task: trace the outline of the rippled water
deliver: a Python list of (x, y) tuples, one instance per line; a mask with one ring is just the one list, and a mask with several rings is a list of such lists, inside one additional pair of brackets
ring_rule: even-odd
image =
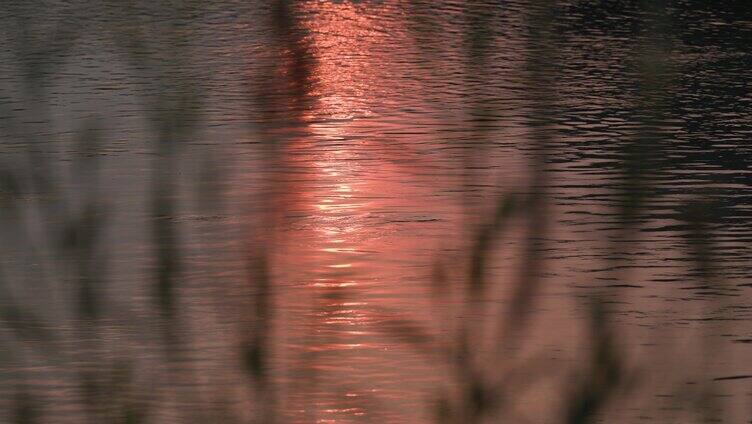
[[(282, 7), (272, 2), (218, 2), (211, 5), (34, 3), (10, 1), (1, 6), (0, 93), (2, 232), (1, 420), (10, 422), (13, 409), (26, 401), (44, 422), (109, 422), (132, 406), (155, 422), (291, 422), (432, 422), (445, 398), (459, 406), (470, 377), (499, 386), (500, 415), (512, 422), (560, 422), (597, 349), (598, 333), (589, 332), (590, 300), (601, 300), (624, 378), (599, 411), (602, 422), (689, 422), (699, 416), (737, 423), (750, 418), (751, 281), (750, 112), (752, 14), (744, 2), (674, 1), (662, 9), (645, 9), (623, 2), (563, 2), (550, 19), (548, 46), (536, 45), (535, 7), (523, 2), (309, 1)], [(545, 201), (517, 207), (490, 243), (479, 243), (500, 199), (526, 198), (531, 193), (545, 195)], [(464, 291), (478, 243), (485, 247), (485, 291), (479, 299)], [(520, 286), (533, 290), (519, 336), (504, 335), (505, 324), (516, 323)], [(458, 345), (464, 326), (469, 326), (469, 354)], [(531, 237), (542, 256), (530, 262)]]

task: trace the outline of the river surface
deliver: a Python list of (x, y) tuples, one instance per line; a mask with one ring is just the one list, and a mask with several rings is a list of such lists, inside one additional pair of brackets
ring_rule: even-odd
[[(0, 349), (0, 421), (7, 422), (25, 401), (41, 422), (111, 422), (131, 407), (158, 423), (199, 422), (394, 423), (433, 423), (443, 405), (459, 405), (470, 377), (502, 386), (506, 404), (492, 415), (517, 423), (563, 422), (579, 382), (586, 380), (600, 339), (607, 333), (621, 370), (618, 385), (597, 413), (599, 422), (743, 422), (752, 418), (752, 146), (752, 9), (743, 2), (671, 1), (663, 9), (644, 10), (628, 2), (564, 1), (546, 24), (549, 44), (539, 45), (534, 28), (537, 9), (523, 2), (304, 1), (283, 8), (268, 2), (187, 3), (175, 8), (161, 2), (88, 6), (83, 2), (4, 2), (0, 7), (0, 168), (3, 180)], [(528, 196), (539, 201), (518, 205), (486, 246), (482, 295), (467, 292), (475, 250), (499, 203)], [(515, 306), (522, 286), (532, 289), (521, 320)], [(469, 328), (469, 355), (459, 345), (463, 328)], [(464, 354), (472, 357), (469, 374), (457, 370)], [(604, 316), (592, 316), (593, 298), (605, 306)], [(161, 281), (173, 288), (168, 295), (153, 288)]]

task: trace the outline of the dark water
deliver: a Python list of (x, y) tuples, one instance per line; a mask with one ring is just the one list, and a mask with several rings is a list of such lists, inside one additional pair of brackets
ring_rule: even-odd
[(752, 10), (745, 2), (678, 1), (644, 6), (629, 2), (561, 2), (553, 12), (534, 3), (358, 1), (172, 3), (9, 2), (0, 5), (0, 103), (2, 227), (0, 361), (2, 422), (378, 422), (585, 422), (745, 422), (752, 417), (752, 354), (750, 137)]

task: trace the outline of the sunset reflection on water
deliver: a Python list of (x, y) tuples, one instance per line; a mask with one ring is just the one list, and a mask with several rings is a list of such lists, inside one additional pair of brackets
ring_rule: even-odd
[[(419, 404), (420, 392), (405, 397), (399, 386), (415, 384), (386, 378), (401, 354), (378, 326), (405, 302), (391, 297), (390, 285), (405, 284), (398, 279), (405, 274), (398, 257), (410, 255), (407, 251), (417, 238), (398, 239), (390, 215), (400, 213), (409, 206), (399, 198), (411, 189), (399, 183), (404, 169), (395, 163), (397, 150), (390, 152), (385, 146), (380, 123), (371, 108), (372, 104), (385, 105), (381, 85), (386, 83), (390, 58), (379, 53), (385, 32), (379, 31), (375, 15), (361, 14), (353, 3), (319, 2), (303, 4), (301, 25), (307, 34), (306, 43), (315, 65), (310, 69), (312, 108), (304, 114), (305, 136), (289, 138), (285, 154), (288, 173), (283, 179), (294, 186), (295, 198), (282, 204), (291, 205), (280, 225), (284, 238), (277, 260), (281, 281), (296, 285), (290, 296), (280, 299), (281, 309), (290, 311), (283, 331), (289, 351), (287, 400), (289, 404), (285, 409), (291, 422), (348, 422), (384, 419), (390, 415), (421, 414), (419, 410), (408, 412)], [(397, 25), (394, 20), (379, 22)]]

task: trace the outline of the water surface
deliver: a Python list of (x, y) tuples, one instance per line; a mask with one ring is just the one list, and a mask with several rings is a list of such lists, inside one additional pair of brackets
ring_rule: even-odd
[[(517, 422), (559, 422), (575, 401), (572, 392), (588, 373), (601, 336), (590, 331), (592, 299), (602, 303), (623, 376), (597, 416), (604, 422), (688, 422), (702, 415), (733, 423), (750, 418), (750, 249), (750, 76), (752, 18), (747, 7), (699, 1), (668, 2), (665, 9), (648, 10), (619, 3), (564, 2), (549, 24), (551, 48), (539, 48), (534, 29), (538, 10), (527, 3), (472, 2), (312, 1), (280, 6), (270, 2), (229, 2), (173, 8), (162, 4), (88, 7), (62, 1), (43, 6), (16, 1), (3, 5), (0, 94), (3, 186), (2, 333), (3, 422), (26, 393), (42, 422), (100, 422), (134, 406), (155, 422), (395, 422), (433, 422), (442, 403), (459, 407), (472, 379), (502, 387), (506, 404), (487, 414)], [(477, 244), (501, 199), (526, 199), (532, 192), (545, 199), (526, 208), (523, 200), (485, 247), (484, 290), (479, 298), (466, 290)], [(523, 319), (517, 322), (516, 297), (531, 273), (540, 276)], [(539, 238), (540, 260), (528, 261), (530, 237)], [(528, 225), (545, 205), (545, 227)], [(539, 121), (547, 138), (544, 145), (535, 143)], [(511, 322), (522, 331), (514, 337), (503, 331)], [(467, 355), (473, 372), (458, 369)], [(463, 327), (471, 353), (461, 350)], [(92, 380), (94, 396), (80, 382)]]

